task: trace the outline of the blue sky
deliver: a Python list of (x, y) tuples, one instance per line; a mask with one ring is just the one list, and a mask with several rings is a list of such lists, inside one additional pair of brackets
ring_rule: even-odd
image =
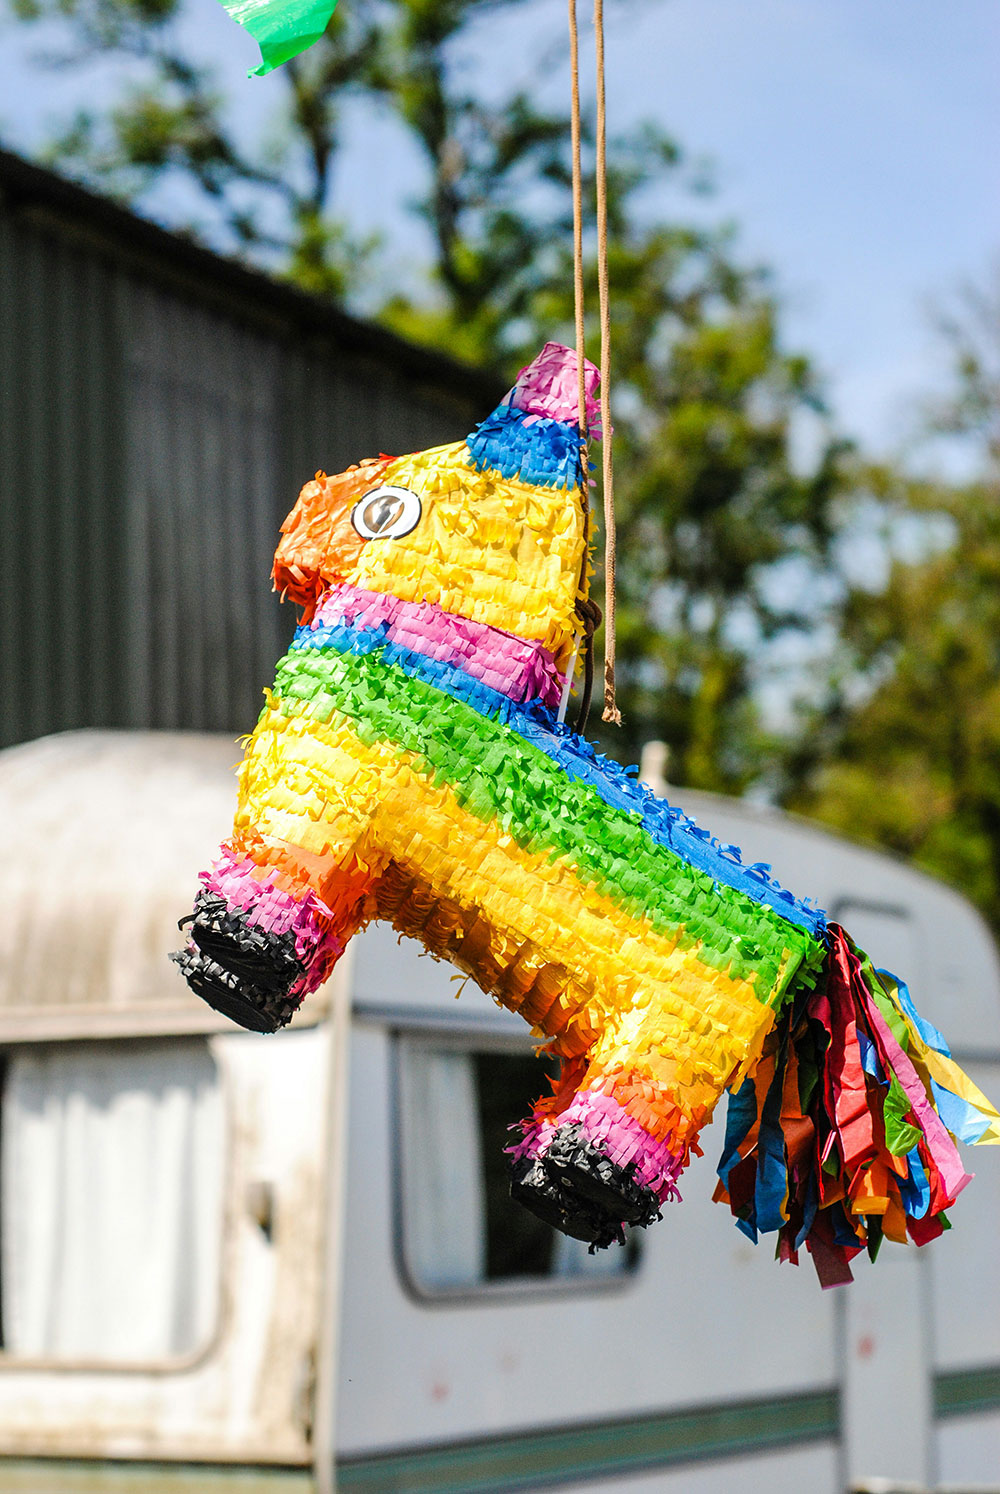
[[(907, 437), (916, 400), (940, 385), (946, 365), (930, 326), (930, 307), (966, 278), (982, 279), (1000, 254), (1000, 88), (1000, 5), (997, 0), (633, 0), (609, 12), (608, 105), (612, 131), (649, 117), (674, 134), (692, 156), (710, 158), (719, 191), (700, 212), (739, 223), (741, 253), (773, 266), (782, 298), (786, 341), (811, 353), (824, 373), (838, 422), (878, 451), (891, 451)], [(112, 98), (124, 78), (118, 65), (92, 68), (85, 74), (39, 70), (30, 59), (42, 39), (6, 24), (0, 30), (0, 136), (6, 144), (29, 152), (77, 104)], [(349, 128), (338, 183), (338, 205), (362, 227), (400, 228), (400, 203), (411, 190), (418, 164), (389, 122), (365, 114)], [(537, 76), (537, 59), (566, 26), (564, 0), (534, 0), (516, 10), (487, 12), (463, 45), (464, 64), (486, 92)], [(265, 124), (279, 93), (274, 80), (246, 80), (256, 50), (213, 0), (190, 0), (182, 27), (192, 48), (218, 63), (242, 129), (250, 134)], [(537, 91), (556, 106), (566, 98), (565, 70), (547, 69)], [(675, 194), (662, 200), (663, 211), (691, 211)], [(407, 252), (421, 253), (420, 231), (411, 229)]]

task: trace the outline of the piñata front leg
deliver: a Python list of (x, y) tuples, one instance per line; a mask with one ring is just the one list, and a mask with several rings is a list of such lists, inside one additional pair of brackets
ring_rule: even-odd
[(217, 1009), (252, 1030), (273, 1031), (288, 1022), (303, 999), (326, 979), (350, 938), (368, 916), (371, 889), (382, 868), (372, 849), (371, 827), (378, 781), (355, 758), (351, 732), (324, 708), (321, 688), (310, 696), (292, 689), (280, 671), (277, 692), (271, 696), (250, 742), (240, 773), (240, 795), (233, 836), (210, 871), (203, 874), (187, 948), (175, 957), (193, 989)]

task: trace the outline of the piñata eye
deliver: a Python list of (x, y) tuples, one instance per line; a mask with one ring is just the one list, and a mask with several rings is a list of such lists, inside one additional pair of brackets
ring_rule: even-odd
[(421, 503), (417, 494), (403, 487), (385, 484), (371, 491), (356, 504), (351, 516), (353, 527), (364, 539), (381, 539), (401, 537), (414, 529), (421, 516)]

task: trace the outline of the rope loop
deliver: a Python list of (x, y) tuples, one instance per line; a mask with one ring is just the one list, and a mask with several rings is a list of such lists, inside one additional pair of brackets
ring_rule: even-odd
[[(600, 325), (600, 396), (602, 435), (602, 477), (605, 535), (605, 598), (604, 721), (621, 726), (621, 716), (616, 704), (615, 681), (616, 644), (615, 614), (616, 527), (614, 509), (612, 431), (610, 419), (610, 298), (609, 294), (604, 31), (603, 0), (594, 0), (596, 87), (596, 162), (597, 258)], [(584, 368), (584, 278), (582, 213), (581, 129), (577, 0), (568, 0), (571, 74), (571, 129), (574, 244), (574, 308), (578, 377), (578, 420), (583, 450), (581, 489), (585, 528), (589, 527), (586, 402)], [(593, 624), (587, 632), (589, 613), (577, 608), (585, 627), (585, 684), (577, 730), (583, 732), (589, 712), (593, 670)], [(582, 594), (586, 580), (586, 556), (579, 586)]]

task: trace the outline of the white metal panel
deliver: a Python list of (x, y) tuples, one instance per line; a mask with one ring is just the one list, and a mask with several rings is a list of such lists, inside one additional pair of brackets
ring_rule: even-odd
[(989, 1414), (960, 1416), (938, 1424), (937, 1448), (938, 1478), (941, 1490), (955, 1490), (959, 1494), (971, 1494), (975, 1491), (996, 1494), (1000, 1487), (1000, 1411)]
[[(884, 1242), (875, 1266), (860, 1256), (853, 1266), (855, 1282), (838, 1293), (842, 1312), (842, 1406), (845, 1468), (851, 1484), (878, 1476), (923, 1485), (930, 1481), (930, 1435), (932, 1395), (925, 1252)], [(916, 927), (904, 908), (876, 907), (850, 899), (838, 910), (861, 948), (879, 953), (873, 957), (878, 968), (915, 973), (924, 968), (925, 953)]]
[(890, 905), (875, 907), (850, 898), (839, 905), (837, 911), (838, 920), (846, 927), (858, 948), (868, 954), (877, 969), (888, 971), (907, 983), (920, 981), (926, 966), (929, 931), (917, 924), (908, 908)]
[(523, 1018), (501, 1007), (452, 966), (428, 955), (417, 941), (396, 935), (388, 926), (376, 925), (356, 937), (355, 964), (352, 997), (355, 1009), (379, 1013), (393, 1010), (401, 1015), (429, 1013), (470, 1026), (482, 1023), (516, 1034), (524, 1034), (527, 1030)]
[(843, 1315), (842, 1342), (843, 1359), (842, 1398), (844, 1461), (850, 1487), (876, 1477), (922, 1487), (931, 1483), (932, 1390), (928, 1317), (926, 1252), (911, 1246), (904, 1248), (885, 1243), (874, 1266), (862, 1257), (851, 1263), (855, 1278), (852, 1285), (836, 1289)]
[(709, 1136), (706, 1157), (694, 1163), (684, 1181), (685, 1204), (668, 1206), (664, 1220), (645, 1233), (640, 1268), (618, 1287), (549, 1290), (429, 1305), (407, 1296), (395, 1260), (389, 1034), (372, 1022), (356, 1024), (353, 1054), (341, 1396), (338, 1447), (345, 1456), (381, 1447), (418, 1444), (737, 1398), (826, 1387), (836, 1382), (831, 1295), (820, 1291), (810, 1268), (777, 1267), (768, 1248), (756, 1249), (735, 1228), (727, 1211), (712, 1203), (714, 1155), (722, 1135)]
[[(934, 1363), (937, 1370), (950, 1370), (967, 1366), (1000, 1365), (1000, 1290), (997, 1279), (998, 1247), (1000, 1240), (1000, 1146), (962, 1148), (963, 1159), (974, 1178), (960, 1196), (950, 1216), (955, 1227), (927, 1248), (932, 1286)], [(969, 1064), (969, 1075), (996, 1104), (1000, 1095), (1000, 1064)]]

